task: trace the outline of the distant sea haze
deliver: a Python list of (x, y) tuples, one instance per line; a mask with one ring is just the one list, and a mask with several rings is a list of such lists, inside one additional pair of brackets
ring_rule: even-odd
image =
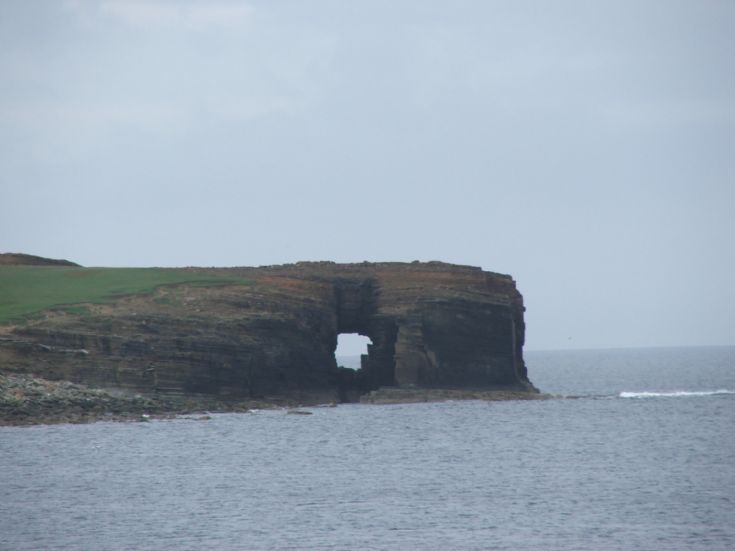
[[(0, 548), (13, 550), (122, 549), (322, 550), (333, 549), (386, 550), (425, 549), (604, 550), (729, 550), (735, 548), (735, 438), (735, 347), (527, 352), (529, 376), (537, 387), (560, 398), (541, 401), (493, 402), (474, 401), (377, 406), (356, 404), (303, 409), (312, 415), (291, 415), (279, 410), (135, 423), (110, 423), (0, 428)], [(338, 363), (354, 365), (355, 355)]]
[(338, 366), (344, 367), (357, 370), (361, 367), (361, 355), (342, 355), (336, 357), (337, 362)]

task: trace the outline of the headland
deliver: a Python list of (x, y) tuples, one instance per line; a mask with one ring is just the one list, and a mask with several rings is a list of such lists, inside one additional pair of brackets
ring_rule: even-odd
[[(248, 407), (306, 405), (364, 401), (369, 403), (445, 399), (509, 399), (542, 397), (529, 381), (523, 357), (525, 332), (523, 300), (512, 277), (472, 267), (436, 262), (338, 264), (331, 262), (303, 262), (281, 266), (213, 268), (85, 268), (72, 263), (19, 254), (0, 255), (0, 376), (0, 422), (49, 422), (55, 410), (80, 412), (79, 420), (127, 413), (242, 410)], [(334, 355), (340, 333), (358, 333), (372, 340), (358, 370), (339, 367)], [(60, 404), (38, 413), (36, 390), (46, 384), (49, 396), (63, 395)]]

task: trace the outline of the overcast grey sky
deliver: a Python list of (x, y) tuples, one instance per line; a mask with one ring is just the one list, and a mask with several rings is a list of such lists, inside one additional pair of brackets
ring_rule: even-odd
[(24, 252), (104, 266), (258, 265), (307, 260), (361, 261), (437, 259), (513, 274), (526, 299), (529, 349), (666, 345), (735, 344), (735, 2), (727, 1), (369, 1), (51, 1), (3, 0), (0, 8), (0, 251)]

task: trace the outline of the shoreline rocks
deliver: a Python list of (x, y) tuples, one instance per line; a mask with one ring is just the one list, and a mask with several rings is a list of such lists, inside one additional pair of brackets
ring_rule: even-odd
[(549, 395), (540, 393), (536, 390), (526, 390), (514, 388), (510, 389), (437, 389), (415, 388), (395, 388), (385, 387), (365, 394), (360, 399), (360, 403), (377, 405), (409, 403), (436, 402), (467, 400), (496, 401), (535, 400), (541, 400), (550, 399)]
[(52, 381), (26, 374), (0, 373), (0, 426), (20, 426), (41, 424), (82, 423), (101, 421), (147, 421), (153, 419), (170, 418), (182, 415), (200, 415), (211, 412), (246, 412), (252, 409), (264, 409), (290, 405), (273, 401), (225, 401), (206, 396), (171, 397), (167, 396), (146, 396), (111, 390), (98, 389), (65, 381)]
[[(245, 413), (255, 409), (269, 409), (284, 408), (288, 414), (307, 415), (311, 413), (297, 408), (304, 407), (325, 406), (318, 400), (286, 400), (279, 398), (252, 400), (226, 400), (205, 396), (146, 396), (126, 393), (115, 390), (96, 389), (66, 381), (52, 381), (26, 374), (0, 373), (0, 426), (26, 426), (42, 424), (87, 423), (102, 421), (144, 422), (156, 419), (164, 419), (180, 417), (199, 420), (209, 420), (209, 413)], [(517, 390), (418, 389), (385, 387), (361, 396), (359, 402), (363, 404), (388, 404), (430, 402), (457, 400), (538, 400), (550, 397), (531, 390)]]

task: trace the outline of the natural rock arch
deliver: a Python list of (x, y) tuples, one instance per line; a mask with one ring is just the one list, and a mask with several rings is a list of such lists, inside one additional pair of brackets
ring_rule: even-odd
[(336, 332), (334, 337), (335, 349), (337, 336), (343, 333), (355, 333), (368, 337), (372, 342), (368, 347), (367, 354), (362, 356), (360, 386), (369, 389), (395, 385), (395, 345), (397, 330), (393, 320), (382, 318), (378, 315), (378, 300), (379, 288), (373, 278), (353, 279), (338, 277), (333, 281), (335, 298)]

